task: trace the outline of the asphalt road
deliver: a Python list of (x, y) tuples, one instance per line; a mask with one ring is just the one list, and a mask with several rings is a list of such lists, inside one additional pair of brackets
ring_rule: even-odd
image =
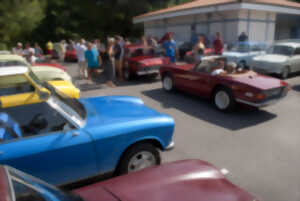
[[(229, 172), (226, 177), (236, 184), (266, 201), (300, 201), (300, 105), (300, 75), (296, 75), (286, 81), (292, 85), (293, 89), (285, 99), (278, 104), (259, 110), (252, 110), (242, 109), (230, 114), (224, 114), (215, 110), (209, 102), (200, 98), (179, 92), (171, 93), (164, 92), (159, 78), (155, 78), (143, 77), (130, 82), (117, 83), (118, 87), (113, 89), (106, 87), (101, 78), (94, 84), (88, 85), (86, 81), (76, 81), (76, 84), (82, 89), (82, 97), (113, 95), (127, 95), (139, 97), (149, 106), (163, 113), (167, 113), (175, 119), (176, 127), (174, 136), (175, 144), (175, 150), (161, 154), (164, 162), (186, 159), (199, 159), (207, 161), (215, 165), (219, 168), (226, 168)], [(66, 64), (69, 73), (77, 80), (77, 66), (73, 64)]]

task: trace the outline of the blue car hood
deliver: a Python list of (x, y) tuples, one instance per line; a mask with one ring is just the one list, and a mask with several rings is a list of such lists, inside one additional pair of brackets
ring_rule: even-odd
[(80, 99), (80, 101), (84, 106), (87, 112), (87, 116), (86, 123), (84, 127), (87, 128), (98, 126), (100, 124), (103, 126), (112, 124), (128, 122), (153, 118), (157, 118), (161, 117), (164, 118), (168, 116), (163, 114), (162, 114), (144, 105), (143, 101), (135, 97), (123, 96), (107, 96), (103, 97), (99, 97)]

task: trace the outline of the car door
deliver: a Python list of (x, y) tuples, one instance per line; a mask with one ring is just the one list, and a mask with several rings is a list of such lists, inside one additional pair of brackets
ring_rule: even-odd
[(300, 48), (298, 48), (300, 47), (296, 48), (293, 55), (290, 59), (291, 66), (291, 70), (292, 72), (296, 72), (300, 71)]
[[(38, 177), (52, 184), (59, 185), (68, 183), (94, 176), (97, 174), (96, 159), (96, 153), (91, 136), (82, 129), (76, 129), (70, 125), (68, 130), (63, 130), (61, 125), (68, 122), (56, 113), (49, 110), (47, 103), (42, 103), (38, 104), (34, 104), (17, 108), (10, 108), (3, 111), (13, 116), (13, 117), (17, 122), (21, 122), (20, 126), (24, 129), (32, 117), (42, 111), (45, 116), (46, 114), (48, 123), (47, 128), (43, 129), (41, 133), (30, 135), (27, 133), (23, 132), (23, 137), (7, 141), (2, 141), (0, 144), (0, 164), (6, 164)], [(25, 116), (18, 115), (20, 111), (27, 112)], [(52, 115), (52, 122), (48, 115)], [(48, 114), (45, 113), (45, 109), (48, 110)]]

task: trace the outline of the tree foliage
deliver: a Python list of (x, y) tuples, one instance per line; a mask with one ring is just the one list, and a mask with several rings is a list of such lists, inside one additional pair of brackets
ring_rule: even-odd
[(108, 35), (112, 35), (119, 34), (124, 36), (139, 37), (143, 32), (143, 25), (133, 25), (132, 18), (143, 13), (189, 1), (192, 0), (8, 0), (0, 0), (0, 36), (5, 43), (14, 43), (19, 40), (35, 42), (34, 41), (46, 43), (47, 40), (56, 41), (63, 39), (83, 37), (89, 39), (102, 38)]
[(35, 0), (11, 0), (7, 1), (3, 0), (0, 3), (0, 37), (5, 45), (10, 43), (10, 42), (18, 40), (29, 34), (36, 28), (39, 26), (41, 21), (44, 17), (44, 7), (45, 5), (43, 1)]

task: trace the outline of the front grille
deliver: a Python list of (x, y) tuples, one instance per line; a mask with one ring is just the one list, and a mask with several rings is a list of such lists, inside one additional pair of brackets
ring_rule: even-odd
[(267, 100), (277, 99), (282, 97), (286, 96), (288, 91), (287, 87), (278, 87), (280, 88), (276, 88), (264, 91), (264, 93), (266, 97)]

